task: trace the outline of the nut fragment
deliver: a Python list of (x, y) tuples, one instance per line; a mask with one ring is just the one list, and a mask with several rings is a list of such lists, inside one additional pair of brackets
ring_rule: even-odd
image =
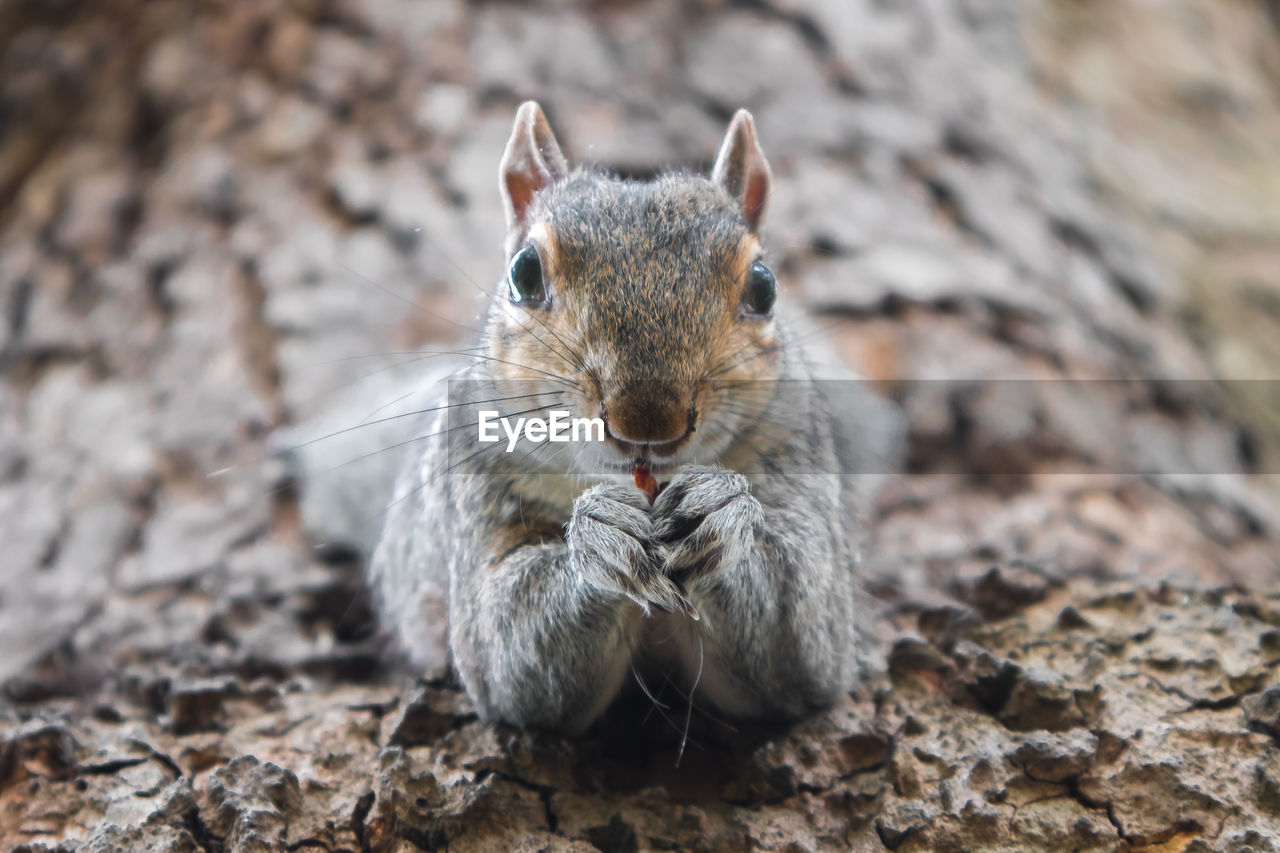
[(637, 464), (633, 470), (633, 475), (636, 486), (644, 493), (650, 505), (652, 505), (660, 489), (658, 482), (652, 475), (648, 466), (641, 464)]

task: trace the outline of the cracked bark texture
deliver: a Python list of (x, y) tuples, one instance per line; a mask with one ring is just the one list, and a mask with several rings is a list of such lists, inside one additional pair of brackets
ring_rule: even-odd
[[(8, 850), (262, 850), (1280, 850), (1280, 525), (1275, 401), (1266, 382), (1217, 384), (1214, 377), (1274, 379), (1280, 233), (1275, 4), (1190, 0), (1165, 4), (990, 0), (543, 3), (266, 0), (235, 2), (16, 0), (0, 9), (0, 512), (0, 837)], [(705, 165), (733, 109), (752, 108), (777, 178), (766, 234), (791, 297), (824, 315), (839, 353), (902, 403), (912, 420), (909, 473), (880, 500), (870, 564), (883, 674), (829, 712), (784, 731), (732, 724), (694, 710), (670, 687), (658, 707), (618, 708), (596, 732), (576, 741), (482, 725), (447, 676), (416, 683), (381, 660), (354, 559), (322, 531), (302, 528), (298, 502), (261, 451), (270, 429), (318, 414), (336, 391), (423, 346), (462, 340), (484, 303), (476, 290), (499, 274), (501, 215), (494, 174), (515, 104), (538, 97), (575, 158), (641, 176), (668, 164)], [(992, 378), (1124, 378), (1076, 400), (1055, 383), (989, 384)]]

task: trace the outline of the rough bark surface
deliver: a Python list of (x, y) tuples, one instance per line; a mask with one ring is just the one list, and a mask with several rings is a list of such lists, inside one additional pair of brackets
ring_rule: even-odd
[[(542, 3), (271, 0), (236, 2), (17, 0), (0, 7), (0, 507), (0, 840), (16, 850), (269, 850), (1280, 850), (1280, 527), (1277, 440), (1267, 384), (1221, 387), (1214, 376), (1268, 377), (1277, 324), (1280, 145), (1241, 152), (1239, 141), (1274, 139), (1280, 62), (1267, 3), (1219, 0), (1099, 4), (989, 0)], [(903, 404), (911, 419), (910, 473), (882, 496), (870, 564), (883, 674), (829, 712), (784, 731), (726, 722), (688, 704), (675, 685), (576, 741), (481, 724), (446, 675), (416, 683), (380, 655), (354, 559), (301, 527), (296, 497), (261, 451), (270, 429), (317, 414), (334, 390), (404, 359), (389, 353), (468, 337), (441, 315), (472, 325), (501, 262), (496, 167), (516, 103), (537, 96), (576, 158), (640, 176), (668, 164), (706, 164), (733, 109), (753, 109), (777, 184), (765, 233), (789, 293), (821, 314), (839, 352)], [(1150, 49), (1208, 41), (1231, 62), (1144, 65), (1150, 97), (1119, 103), (1081, 66), (1130, 68), (1124, 31), (1161, 34)], [(1012, 378), (1126, 379), (1088, 386), (981, 381)]]

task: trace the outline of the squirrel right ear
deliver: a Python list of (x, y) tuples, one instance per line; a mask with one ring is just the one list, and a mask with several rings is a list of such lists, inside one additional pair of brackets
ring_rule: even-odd
[(523, 240), (528, 228), (527, 216), (536, 193), (566, 176), (568, 172), (568, 164), (540, 106), (535, 101), (526, 101), (517, 111), (511, 136), (508, 141), (500, 165), (500, 185), (504, 204), (509, 243), (517, 245)]
[(738, 201), (751, 232), (756, 233), (762, 223), (771, 181), (771, 171), (759, 145), (752, 115), (744, 109), (740, 109), (732, 119), (711, 173), (711, 180)]

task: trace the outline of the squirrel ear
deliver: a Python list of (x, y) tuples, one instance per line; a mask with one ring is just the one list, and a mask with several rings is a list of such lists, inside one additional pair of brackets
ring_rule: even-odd
[(740, 109), (732, 119), (712, 171), (711, 180), (740, 203), (749, 228), (753, 233), (758, 231), (763, 219), (771, 181), (771, 171), (759, 145), (753, 119), (748, 111)]
[(567, 162), (540, 106), (535, 101), (527, 101), (520, 106), (516, 114), (513, 129), (500, 164), (500, 186), (503, 198), (508, 234), (516, 235), (514, 243), (522, 240), (528, 227), (527, 214), (536, 193), (566, 176), (568, 172)]

